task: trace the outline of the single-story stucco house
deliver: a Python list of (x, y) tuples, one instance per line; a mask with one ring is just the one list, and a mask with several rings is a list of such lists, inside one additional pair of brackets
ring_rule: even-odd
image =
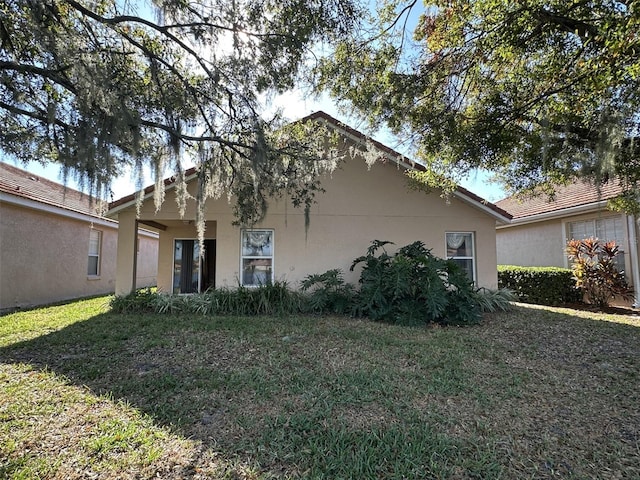
[[(96, 210), (99, 202), (82, 193), (0, 161), (0, 312), (114, 292), (116, 276), (117, 222), (99, 215)], [(158, 241), (157, 233), (141, 229), (137, 235), (137, 266), (136, 287), (156, 285)]]
[[(638, 289), (640, 282), (638, 240), (638, 218), (632, 215), (610, 211), (607, 206), (608, 201), (622, 194), (622, 188), (616, 181), (609, 181), (599, 188), (587, 182), (577, 182), (564, 186), (557, 187), (553, 198), (543, 195), (521, 201), (516, 197), (509, 197), (499, 201), (495, 204), (513, 216), (511, 223), (497, 225), (497, 247), (498, 263), (502, 265), (570, 267), (569, 260), (565, 253), (566, 243), (572, 239), (578, 240), (593, 237), (605, 241), (615, 241), (623, 254), (618, 261), (620, 268), (624, 270), (628, 281)], [(635, 298), (639, 298), (637, 290)]]
[[(233, 226), (232, 206), (226, 198), (206, 201), (205, 253), (199, 255), (196, 228), (192, 221), (195, 217), (195, 200), (188, 203), (185, 217), (179, 215), (175, 199), (175, 184), (171, 179), (165, 180), (166, 198), (158, 212), (153, 201), (154, 186), (144, 190), (144, 198), (137, 216), (135, 194), (111, 202), (107, 216), (119, 220), (117, 290), (118, 295), (132, 292), (136, 260), (135, 240), (139, 224), (158, 231), (160, 239), (158, 262), (158, 288), (164, 292), (183, 293), (203, 291), (210, 287), (252, 286), (271, 280), (285, 280), (294, 288), (308, 275), (338, 268), (344, 272), (346, 281), (357, 283), (357, 274), (348, 270), (354, 259), (364, 254), (374, 239), (392, 241), (398, 247), (420, 240), (438, 257), (450, 257), (462, 265), (477, 285), (492, 288), (497, 287), (495, 231), (496, 223), (508, 223), (508, 213), (460, 187), (446, 200), (438, 190), (428, 193), (408, 189), (405, 171), (422, 167), (411, 163), (399, 153), (351, 128), (323, 112), (317, 112), (301, 120), (320, 122), (339, 134), (346, 145), (373, 145), (382, 159), (369, 167), (359, 152), (347, 159), (331, 174), (321, 178), (324, 193), (318, 195), (311, 211), (307, 230), (303, 212), (284, 199), (271, 201), (265, 220), (249, 229)], [(188, 190), (194, 196), (197, 185), (195, 169), (186, 172)]]

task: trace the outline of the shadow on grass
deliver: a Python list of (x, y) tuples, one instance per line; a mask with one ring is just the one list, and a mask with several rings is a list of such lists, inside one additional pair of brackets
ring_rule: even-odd
[[(0, 362), (25, 364), (66, 377), (71, 383), (89, 388), (93, 393), (121, 400), (151, 417), (157, 425), (170, 427), (177, 435), (201, 441), (204, 447), (247, 465), (259, 465), (258, 470), (271, 475), (343, 478), (400, 478), (417, 475), (416, 469), (445, 472), (455, 468), (445, 452), (470, 452), (469, 459), (462, 462), (471, 470), (486, 473), (498, 468), (485, 453), (475, 454), (476, 445), (460, 443), (438, 432), (401, 399), (424, 379), (411, 370), (399, 378), (385, 355), (375, 358), (374, 351), (385, 347), (391, 352), (405, 348), (402, 339), (383, 333), (386, 327), (368, 322), (312, 318), (205, 318), (197, 316), (119, 315), (104, 313), (28, 341), (17, 343), (0, 350)], [(433, 375), (423, 386), (453, 393), (461, 391), (464, 381), (456, 367), (460, 365), (459, 355), (452, 350), (433, 354)], [(411, 338), (411, 329), (396, 329), (406, 335)], [(377, 329), (381, 335), (362, 330)]]
[[(276, 475), (376, 478), (428, 477), (449, 478), (515, 478), (519, 475), (552, 474), (542, 458), (531, 458), (532, 451), (500, 450), (497, 446), (519, 431), (491, 432), (478, 425), (476, 415), (489, 424), (500, 424), (500, 418), (491, 419), (492, 413), (505, 409), (506, 402), (530, 402), (530, 389), (544, 390), (546, 380), (567, 366), (567, 375), (602, 375), (597, 380), (632, 409), (638, 402), (639, 381), (637, 375), (640, 327), (581, 318), (565, 313), (520, 308), (514, 313), (498, 315), (482, 326), (464, 329), (409, 329), (348, 320), (301, 318), (215, 318), (101, 314), (58, 331), (0, 349), (0, 362), (29, 364), (38, 369), (50, 370), (98, 394), (122, 400), (183, 436), (201, 441), (205, 447), (232, 457), (253, 458), (265, 472)], [(537, 372), (522, 384), (506, 394), (505, 383), (516, 385), (511, 367), (504, 369), (517, 354)], [(625, 434), (637, 447), (640, 437), (637, 414)], [(549, 398), (550, 411), (579, 408), (560, 399)], [(601, 464), (591, 459), (594, 468), (623, 468), (604, 457)], [(467, 415), (446, 409), (451, 400)], [(576, 474), (575, 458), (564, 462), (573, 465), (566, 473)], [(487, 364), (495, 380), (477, 366)], [(594, 368), (597, 362), (608, 365), (604, 372)], [(586, 464), (577, 474), (589, 474)]]

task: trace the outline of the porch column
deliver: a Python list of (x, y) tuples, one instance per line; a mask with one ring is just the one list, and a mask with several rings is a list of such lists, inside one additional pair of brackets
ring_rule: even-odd
[(134, 291), (136, 286), (137, 245), (138, 228), (138, 224), (135, 211), (123, 211), (118, 214), (118, 220), (119, 224), (118, 231), (117, 251), (116, 274), (116, 282), (115, 291), (116, 295), (126, 295)]
[(636, 308), (640, 307), (640, 263), (638, 257), (638, 234), (636, 218), (634, 215), (627, 215), (629, 238), (629, 258), (632, 270), (632, 275), (634, 287), (634, 300), (633, 307)]

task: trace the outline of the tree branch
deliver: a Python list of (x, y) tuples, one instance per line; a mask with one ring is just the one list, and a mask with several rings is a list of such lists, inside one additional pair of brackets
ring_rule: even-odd
[(66, 66), (54, 70), (37, 67), (33, 65), (28, 65), (5, 61), (0, 61), (0, 70), (9, 70), (24, 73), (30, 73), (44, 77), (63, 87), (72, 93), (76, 94), (78, 89), (67, 79), (56, 74), (62, 72), (63, 72), (70, 67)]
[(194, 58), (199, 65), (210, 78), (214, 78), (214, 75), (198, 53), (190, 47), (187, 44), (164, 27), (160, 26), (155, 23), (140, 17), (126, 15), (108, 18), (101, 16), (74, 0), (64, 0), (71, 6), (83, 15), (105, 25), (114, 26), (122, 23), (133, 22), (144, 25), (160, 33), (176, 44), (184, 51)]
[(544, 23), (554, 25), (558, 27), (562, 30), (569, 33), (573, 33), (584, 39), (593, 39), (598, 35), (599, 31), (596, 27), (583, 21), (574, 19), (566, 16), (556, 14), (546, 9), (542, 8), (533, 12), (532, 12), (535, 18)]
[(0, 101), (0, 107), (14, 114), (28, 117), (38, 121), (45, 125), (53, 123), (67, 129), (72, 130), (72, 126), (63, 121), (56, 117), (52, 123), (49, 117), (43, 112), (37, 112), (28, 110)]

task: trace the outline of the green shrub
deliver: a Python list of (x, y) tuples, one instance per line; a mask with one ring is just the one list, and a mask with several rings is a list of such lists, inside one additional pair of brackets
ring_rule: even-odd
[(160, 293), (157, 296), (154, 303), (156, 313), (167, 314), (189, 313), (194, 307), (189, 305), (192, 303), (198, 302), (199, 299), (195, 299), (196, 296), (200, 297), (201, 295), (194, 294), (192, 295), (184, 295)]
[(110, 306), (113, 311), (117, 313), (147, 313), (156, 311), (156, 307), (155, 305), (158, 295), (155, 289), (145, 288), (133, 292), (127, 295), (121, 296), (114, 296), (110, 301)]
[(515, 308), (512, 302), (514, 302), (518, 300), (514, 292), (508, 289), (496, 289), (478, 288), (475, 293), (478, 304), (482, 312), (487, 313), (492, 313), (500, 311), (509, 311)]
[(500, 288), (507, 289), (513, 292), (521, 302), (545, 305), (557, 305), (580, 302), (582, 297), (581, 293), (576, 287), (571, 270), (557, 267), (532, 267), (510, 266), (500, 265), (498, 269), (498, 283)]
[(389, 255), (383, 247), (391, 242), (374, 241), (365, 255), (354, 260), (352, 270), (359, 264), (364, 263), (359, 282), (360, 290), (345, 282), (341, 270), (333, 269), (321, 274), (308, 275), (302, 282), (300, 291), (291, 290), (286, 282), (276, 282), (253, 288), (244, 287), (215, 289), (199, 294), (179, 295), (160, 293), (146, 289), (112, 299), (111, 305), (114, 312), (125, 313), (155, 312), (165, 314), (234, 315), (239, 316), (262, 315), (292, 315), (309, 312), (321, 314), (343, 314), (368, 317), (373, 320), (407, 324), (421, 324), (431, 322), (460, 325), (475, 323), (480, 319), (481, 313), (508, 309), (514, 297), (509, 291), (476, 290), (464, 271), (454, 262), (438, 258), (420, 241), (400, 248), (394, 255)]
[(111, 307), (115, 313), (130, 313), (153, 312), (164, 314), (235, 315), (239, 316), (256, 315), (282, 315), (297, 314), (308, 310), (307, 301), (302, 293), (291, 290), (286, 282), (275, 282), (254, 288), (240, 287), (233, 289), (224, 288), (211, 290), (204, 293), (184, 295), (157, 293), (146, 290), (135, 292), (125, 296), (114, 297), (111, 302)]
[(286, 282), (277, 281), (252, 288), (240, 286), (233, 289), (227, 288), (215, 289), (202, 294), (186, 296), (185, 298), (190, 312), (205, 315), (232, 315), (241, 316), (264, 315), (290, 315), (300, 313), (306, 309), (306, 302), (301, 293), (291, 290)]
[(321, 274), (315, 274), (307, 276), (301, 283), (301, 291), (307, 293), (307, 300), (310, 311), (320, 314), (328, 313), (343, 315), (341, 314), (353, 315), (355, 311), (357, 293), (354, 286), (344, 281), (342, 271), (338, 269), (333, 269)]
[(374, 320), (411, 324), (432, 322), (461, 325), (475, 323), (480, 319), (480, 310), (471, 281), (456, 263), (436, 257), (419, 241), (401, 248), (393, 255), (388, 254), (384, 246), (391, 243), (375, 240), (369, 248), (366, 255), (354, 260), (351, 270), (360, 264), (364, 264), (359, 281), (360, 285), (357, 307), (357, 312)]
[(288, 315), (297, 314), (306, 309), (306, 303), (302, 294), (289, 288), (288, 282), (282, 281), (277, 281), (275, 282), (262, 285), (257, 288), (245, 289), (248, 293), (249, 305), (250, 311), (246, 314), (253, 315)]

